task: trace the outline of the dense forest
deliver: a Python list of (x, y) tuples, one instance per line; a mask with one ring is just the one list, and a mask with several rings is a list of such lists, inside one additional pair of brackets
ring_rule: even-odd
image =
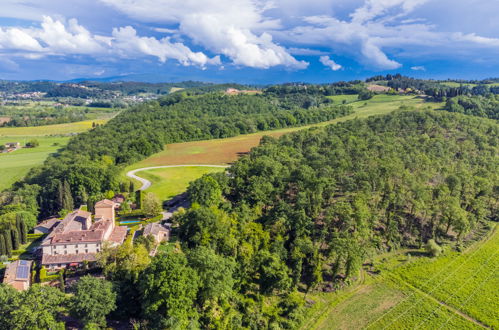
[[(312, 290), (340, 287), (356, 276), (362, 263), (374, 255), (401, 247), (420, 246), (431, 240), (437, 244), (450, 240), (458, 250), (473, 231), (487, 220), (499, 220), (499, 126), (496, 121), (441, 111), (414, 111), (403, 110), (387, 115), (306, 130), (286, 135), (277, 140), (267, 137), (254, 149), (228, 169), (228, 174), (209, 174), (191, 183), (187, 191), (193, 207), (177, 213), (173, 219), (180, 240), (174, 248), (153, 258), (149, 256), (149, 244), (145, 238), (114, 248), (104, 248), (97, 259), (107, 280), (85, 277), (72, 289), (73, 295), (64, 296), (56, 289), (34, 285), (28, 292), (18, 294), (0, 285), (0, 319), (9, 324), (34, 324), (36, 315), (46, 327), (63, 327), (58, 313), (68, 313), (87, 326), (105, 325), (107, 314), (111, 319), (130, 320), (136, 328), (294, 329), (300, 325), (305, 304), (304, 294)], [(41, 299), (51, 308), (38, 309), (35, 303)]]
[(499, 95), (490, 95), (485, 97), (479, 96), (474, 97), (466, 96), (461, 96), (453, 98), (448, 99), (446, 103), (445, 110), (452, 112), (463, 113), (469, 115), (477, 116), (482, 117), (499, 120)]
[[(279, 139), (265, 138), (260, 145), (230, 168), (229, 175), (207, 175), (192, 183), (188, 191), (194, 207), (176, 216), (183, 252), (175, 257), (185, 268), (184, 272), (205, 278), (213, 268), (200, 268), (198, 259), (191, 260), (191, 253), (203, 253), (216, 263), (229, 265), (235, 260), (234, 270), (226, 272), (223, 278), (224, 283), (232, 283), (232, 295), (221, 290), (213, 301), (203, 300), (205, 287), (197, 288), (188, 301), (191, 306), (183, 315), (185, 321), (200, 320), (202, 328), (230, 322), (240, 328), (290, 328), (299, 322), (300, 301), (295, 295), (297, 290), (306, 292), (311, 289), (338, 285), (356, 274), (363, 261), (370, 256), (401, 247), (421, 246), (430, 240), (438, 242), (454, 240), (457, 248), (480, 223), (489, 220), (499, 220), (499, 125), (493, 121), (442, 112), (401, 111), (387, 116), (347, 122), (286, 135)], [(145, 295), (143, 316), (164, 326), (177, 314), (167, 306), (168, 299), (154, 295)], [(166, 266), (167, 260), (155, 260), (145, 274), (156, 274)]]

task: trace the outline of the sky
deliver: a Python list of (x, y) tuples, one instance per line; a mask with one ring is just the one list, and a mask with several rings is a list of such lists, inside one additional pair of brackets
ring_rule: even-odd
[(79, 78), (100, 79), (114, 76), (124, 80), (175, 81), (194, 80), (214, 82), (233, 82), (261, 84), (289, 82), (307, 82), (324, 83), (345, 80), (361, 79), (375, 75), (400, 73), (412, 77), (440, 79), (480, 79), (499, 76), (499, 0), (131, 0), (0, 0), (0, 79), (25, 80), (69, 80)]

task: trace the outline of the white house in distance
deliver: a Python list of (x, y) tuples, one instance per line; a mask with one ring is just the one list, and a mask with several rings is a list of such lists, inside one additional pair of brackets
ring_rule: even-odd
[(32, 261), (28, 260), (16, 260), (8, 265), (5, 271), (3, 282), (4, 284), (9, 285), (19, 291), (27, 290), (30, 286), (31, 282), (31, 269)]
[(119, 245), (123, 243), (127, 233), (127, 227), (115, 226), (115, 210), (116, 204), (109, 200), (104, 200), (96, 203), (95, 208), (95, 216), (93, 222), (91, 213), (80, 209), (76, 210), (69, 214), (59, 223), (54, 226), (52, 230), (42, 243), (42, 265), (51, 270), (63, 268), (70, 266), (80, 266), (85, 262), (91, 262), (96, 260), (96, 255), (102, 248), (104, 242), (108, 242), (112, 245)]

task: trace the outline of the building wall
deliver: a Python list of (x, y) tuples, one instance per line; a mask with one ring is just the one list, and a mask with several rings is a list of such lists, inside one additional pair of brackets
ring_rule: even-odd
[(91, 253), (96, 253), (100, 251), (101, 246), (100, 242), (98, 243), (88, 243), (68, 244), (52, 245), (43, 247), (43, 254), (50, 255), (78, 254)]
[(101, 217), (111, 219), (114, 223), (115, 219), (115, 211), (113, 207), (96, 207), (95, 210), (95, 217), (97, 218)]

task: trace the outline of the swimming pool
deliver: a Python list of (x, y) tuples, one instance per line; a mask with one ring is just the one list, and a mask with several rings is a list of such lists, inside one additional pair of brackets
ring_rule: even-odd
[(120, 225), (134, 224), (139, 223), (142, 221), (134, 220), (130, 220), (126, 221), (120, 221)]

